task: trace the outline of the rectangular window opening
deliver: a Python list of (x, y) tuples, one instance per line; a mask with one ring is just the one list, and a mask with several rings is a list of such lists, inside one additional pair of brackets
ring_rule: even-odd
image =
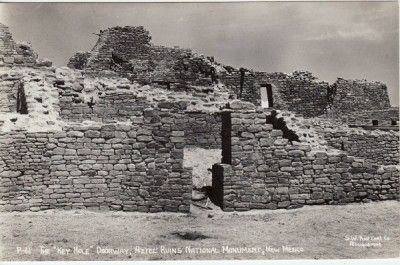
[(262, 108), (272, 108), (273, 106), (273, 100), (272, 85), (270, 84), (264, 84), (266, 85), (261, 85), (260, 90), (261, 100), (261, 104)]

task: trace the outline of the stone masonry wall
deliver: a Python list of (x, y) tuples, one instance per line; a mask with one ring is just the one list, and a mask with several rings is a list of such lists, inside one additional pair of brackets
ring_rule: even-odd
[(236, 92), (241, 99), (252, 103), (257, 106), (261, 105), (260, 87), (264, 85), (272, 85), (273, 108), (277, 109), (293, 111), (297, 113), (301, 114), (305, 117), (314, 117), (326, 113), (328, 102), (328, 93), (329, 83), (318, 81), (310, 72), (295, 72), (290, 75), (283, 73), (276, 73), (254, 72), (245, 70), (243, 74), (233, 69), (228, 73), (224, 73), (220, 76), (220, 80), (229, 88)]
[(13, 38), (10, 32), (8, 27), (0, 23), (0, 66), (11, 66), (15, 65), (22, 66), (44, 66), (49, 67), (53, 64), (47, 59), (42, 60), (38, 59), (38, 56), (29, 43), (26, 42), (16, 43)]
[(341, 117), (342, 121), (348, 124), (357, 125), (372, 125), (372, 120), (377, 120), (379, 126), (390, 126), (394, 125), (393, 122), (396, 122), (396, 125), (398, 125), (399, 119), (399, 107), (392, 107), (387, 109), (375, 110), (366, 110), (358, 112), (358, 111), (345, 114)]
[(373, 110), (380, 110), (390, 108), (390, 103), (386, 85), (379, 82), (368, 82), (364, 80), (349, 80), (338, 78), (332, 87), (332, 101), (329, 112), (332, 115), (337, 115), (348, 114), (352, 112), (359, 112), (364, 110), (368, 111)]
[(295, 71), (291, 75), (287, 75), (280, 73), (273, 73), (271, 74), (257, 73), (257, 84), (255, 87), (256, 91), (260, 89), (260, 85), (269, 83), (273, 85), (274, 108), (279, 109), (292, 111), (307, 117), (314, 117), (319, 116), (325, 113), (328, 103), (328, 93), (329, 83), (320, 81), (309, 72), (301, 72)]
[(16, 112), (17, 102), (17, 94), (18, 86), (20, 78), (17, 76), (12, 76), (7, 74), (7, 76), (3, 78), (0, 79), (0, 87), (1, 85), (0, 94), (0, 112), (6, 113), (9, 112)]
[(219, 113), (196, 112), (185, 112), (185, 120), (184, 124), (185, 138), (186, 147), (199, 147), (209, 149), (215, 148), (216, 149), (221, 148), (221, 128), (222, 124), (221, 117)]
[(124, 26), (126, 27), (115, 27), (100, 31), (99, 38), (96, 44), (90, 52), (80, 52), (74, 55), (69, 61), (68, 65), (70, 68), (83, 69), (88, 74), (98, 75), (102, 71), (113, 71), (122, 76), (143, 84), (150, 84), (152, 83), (163, 84), (170, 89), (186, 89), (188, 85), (205, 86), (209, 86), (217, 81), (213, 79), (215, 76), (215, 70), (212, 64), (212, 59), (195, 55), (188, 49), (183, 49), (176, 47), (172, 48), (154, 45), (150, 43), (151, 37), (148, 32), (142, 26), (136, 27)]
[(308, 71), (296, 71), (290, 74), (257, 72), (242, 68), (238, 69), (215, 62), (214, 58), (195, 54), (190, 49), (173, 48), (154, 45), (150, 42), (151, 38), (150, 33), (141, 26), (137, 27), (125, 26), (127, 27), (115, 27), (100, 31), (99, 38), (96, 44), (90, 52), (80, 52), (73, 56), (68, 64), (70, 68), (83, 69), (86, 75), (101, 75), (112, 72), (144, 85), (151, 84), (170, 90), (186, 91), (195, 90), (196, 86), (211, 87), (218, 83), (230, 89), (241, 99), (260, 106), (260, 86), (271, 85), (275, 109), (288, 110), (302, 115), (307, 118), (320, 116), (328, 113), (332, 115), (341, 117), (345, 114), (355, 111), (372, 109), (379, 110), (386, 109), (390, 107), (386, 86), (380, 83), (355, 80), (347, 80), (340, 78), (331, 86), (326, 82), (320, 81)]
[(139, 97), (134, 94), (121, 91), (107, 91), (100, 95), (95, 95), (93, 100), (88, 98), (84, 99), (79, 97), (74, 96), (74, 94), (64, 94), (60, 99), (60, 115), (62, 119), (70, 121), (80, 121), (87, 120), (107, 122), (118, 121), (126, 121), (130, 119), (143, 119), (139, 116), (145, 108), (149, 106), (144, 97)]
[(151, 37), (148, 32), (142, 27), (131, 27), (128, 26), (124, 27), (116, 27), (100, 31), (99, 38), (96, 44), (91, 51), (86, 65), (89, 70), (99, 71), (104, 70), (111, 70), (111, 67), (120, 65), (127, 62), (132, 59), (147, 59), (149, 52), (150, 43)]
[(78, 52), (72, 56), (69, 60), (68, 65), (70, 68), (82, 70), (87, 66), (87, 63), (90, 56), (90, 52)]
[(335, 148), (345, 151), (352, 156), (363, 158), (373, 163), (384, 165), (398, 165), (400, 160), (399, 153), (399, 135), (397, 131), (385, 132), (381, 132), (377, 131), (373, 132), (369, 131), (358, 132), (346, 131), (330, 131), (332, 130), (324, 132), (324, 138), (327, 140), (328, 144)]
[(182, 128), (182, 115), (171, 110), (167, 111), (147, 109), (143, 114), (142, 122), (117, 124), (67, 125), (61, 132), (31, 133), (20, 131), (0, 134), (0, 210), (5, 211), (18, 211), (29, 210), (34, 211), (57, 208), (70, 209), (84, 208), (107, 209), (127, 211), (157, 212), (161, 211), (188, 212), (191, 200), (191, 169), (183, 167), (184, 132)]
[(394, 166), (378, 166), (339, 152), (313, 152), (307, 143), (291, 142), (282, 137), (283, 131), (274, 129), (266, 120), (270, 113), (259, 110), (230, 110), (230, 122), (225, 122), (229, 127), (231, 138), (223, 143), (223, 160), (226, 164), (216, 164), (213, 168), (213, 191), (224, 211), (240, 210), (290, 208), (308, 204), (331, 204), (373, 200), (396, 199), (399, 193), (399, 168)]

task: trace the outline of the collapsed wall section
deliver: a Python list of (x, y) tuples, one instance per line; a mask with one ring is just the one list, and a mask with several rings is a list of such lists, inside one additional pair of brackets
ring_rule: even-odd
[(90, 54), (91, 56), (90, 52), (78, 52), (72, 56), (69, 60), (67, 66), (73, 69), (75, 69), (82, 70), (86, 68)]
[(150, 212), (168, 211), (179, 212), (188, 212), (190, 207), (192, 182), (190, 169), (183, 167), (184, 132), (182, 128), (182, 115), (171, 110), (165, 111), (154, 109), (147, 109), (142, 121), (134, 124), (129, 123), (115, 124), (67, 125), (61, 132), (31, 133), (16, 131), (1, 134), (0, 149), (1, 154), (0, 207), (1, 211), (16, 211), (29, 210), (34, 211), (57, 208), (70, 209), (87, 208)]
[[(355, 157), (364, 159), (369, 162), (380, 165), (399, 165), (399, 135), (397, 130), (369, 130), (355, 127), (351, 127), (337, 120), (322, 118), (305, 119), (295, 114), (285, 111), (276, 111), (282, 120), (298, 135), (301, 142), (309, 144), (314, 151), (326, 151), (333, 148), (339, 151)], [(293, 133), (284, 133), (288, 129), (282, 129), (284, 137)], [(285, 137), (289, 139), (292, 137)]]
[(10, 32), (8, 27), (0, 23), (0, 66), (11, 66), (15, 65), (22, 66), (42, 66), (49, 67), (53, 64), (47, 59), (42, 60), (38, 59), (38, 55), (32, 48), (30, 44), (26, 42), (16, 43), (13, 38)]
[(111, 67), (121, 67), (132, 59), (147, 59), (149, 55), (149, 50), (151, 37), (148, 32), (142, 27), (132, 27), (126, 26), (124, 27), (115, 27), (100, 31), (99, 38), (96, 44), (91, 51), (87, 61), (87, 69), (96, 71), (107, 70), (111, 70)]
[(112, 71), (137, 82), (143, 85), (155, 83), (166, 87), (164, 88), (182, 90), (186, 89), (189, 85), (200, 86), (209, 86), (216, 83), (216, 71), (211, 58), (207, 58), (193, 54), (190, 50), (176, 47), (172, 48), (154, 45), (150, 43), (151, 37), (148, 32), (142, 26), (136, 27), (124, 26), (126, 27), (115, 27), (100, 31), (99, 38), (93, 49), (89, 52), (79, 52), (69, 59), (68, 66), (71, 68), (85, 70), (85, 73), (91, 75), (98, 75), (103, 71)]
[(106, 73), (113, 73), (144, 85), (151, 84), (172, 91), (195, 91), (198, 86), (207, 88), (211, 91), (215, 89), (216, 84), (222, 85), (231, 90), (236, 97), (259, 106), (266, 100), (262, 98), (265, 87), (271, 87), (270, 95), (273, 99), (267, 101), (274, 102), (266, 107), (292, 111), (309, 118), (328, 114), (337, 118), (343, 118), (349, 113), (361, 110), (382, 110), (390, 108), (386, 86), (380, 83), (355, 80), (347, 80), (340, 78), (331, 86), (326, 82), (320, 81), (308, 71), (296, 71), (290, 74), (257, 72), (243, 68), (238, 69), (215, 62), (214, 58), (195, 54), (190, 50), (177, 47), (172, 48), (154, 45), (150, 42), (151, 38), (149, 32), (142, 27), (127, 27), (115, 27), (100, 31), (99, 38), (96, 44), (90, 52), (79, 52), (70, 59), (68, 66), (72, 68), (84, 70), (84, 74), (98, 76)]
[(231, 145), (222, 149), (231, 149), (231, 164), (218, 164), (213, 167), (215, 177), (221, 179), (212, 183), (222, 183), (222, 187), (213, 187), (215, 194), (223, 194), (221, 206), (225, 211), (259, 209), (269, 209), (297, 207), (302, 205), (346, 203), (361, 201), (397, 199), (399, 192), (399, 168), (395, 166), (378, 166), (337, 151), (314, 152), (307, 143), (291, 142), (283, 137), (283, 132), (266, 123), (269, 112), (249, 110), (240, 111), (231, 109)]

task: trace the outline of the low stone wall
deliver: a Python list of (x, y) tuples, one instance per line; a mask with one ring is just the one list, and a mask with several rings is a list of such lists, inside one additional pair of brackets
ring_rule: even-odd
[(182, 128), (182, 115), (169, 111), (147, 110), (141, 123), (76, 125), (65, 126), (62, 132), (30, 133), (20, 131), (0, 134), (0, 211), (34, 211), (57, 208), (70, 209), (86, 208), (149, 212), (169, 211), (176, 212), (188, 212), (190, 208), (192, 179), (191, 169), (183, 167), (184, 132)]
[(349, 155), (365, 159), (373, 163), (384, 165), (398, 165), (400, 160), (399, 153), (399, 136), (397, 131), (385, 132), (373, 131), (375, 132), (359, 130), (355, 131), (348, 130), (350, 131), (326, 131), (324, 134), (325, 139), (327, 140), (328, 144), (335, 148), (340, 149), (347, 152)]
[(230, 131), (230, 140), (223, 143), (223, 160), (225, 164), (216, 164), (213, 168), (213, 188), (216, 202), (220, 204), (225, 211), (240, 210), (288, 208), (309, 204), (328, 204), (375, 200), (397, 199), (399, 192), (399, 167), (391, 166), (387, 167), (374, 165), (339, 152), (312, 152), (310, 146), (305, 143), (291, 142), (282, 137), (283, 131), (274, 129), (266, 120), (270, 113), (261, 111), (246, 111), (230, 110), (224, 117), (230, 117), (230, 122), (224, 122), (224, 131)]
[(399, 121), (399, 107), (392, 107), (380, 110), (372, 110), (357, 112), (352, 112), (341, 116), (343, 122), (353, 125), (373, 125), (372, 121), (375, 120), (377, 121), (379, 126), (389, 126), (398, 125)]
[(221, 128), (222, 124), (221, 117), (219, 113), (214, 113), (202, 112), (185, 112), (185, 120), (184, 127), (185, 135), (186, 147), (199, 147), (209, 149), (217, 148), (221, 148)]

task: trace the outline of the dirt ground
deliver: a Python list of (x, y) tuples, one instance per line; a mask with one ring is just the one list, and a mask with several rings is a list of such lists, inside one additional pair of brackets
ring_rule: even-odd
[(0, 215), (1, 260), (157, 260), (180, 259), (303, 259), (346, 258), (372, 258), (399, 257), (400, 235), (400, 202), (393, 201), (362, 204), (353, 204), (337, 206), (311, 206), (290, 210), (266, 210), (226, 213), (215, 207), (210, 211), (195, 206), (190, 214), (161, 213), (157, 214), (149, 214), (114, 212), (65, 211), (51, 211), (31, 213), (4, 213)]

